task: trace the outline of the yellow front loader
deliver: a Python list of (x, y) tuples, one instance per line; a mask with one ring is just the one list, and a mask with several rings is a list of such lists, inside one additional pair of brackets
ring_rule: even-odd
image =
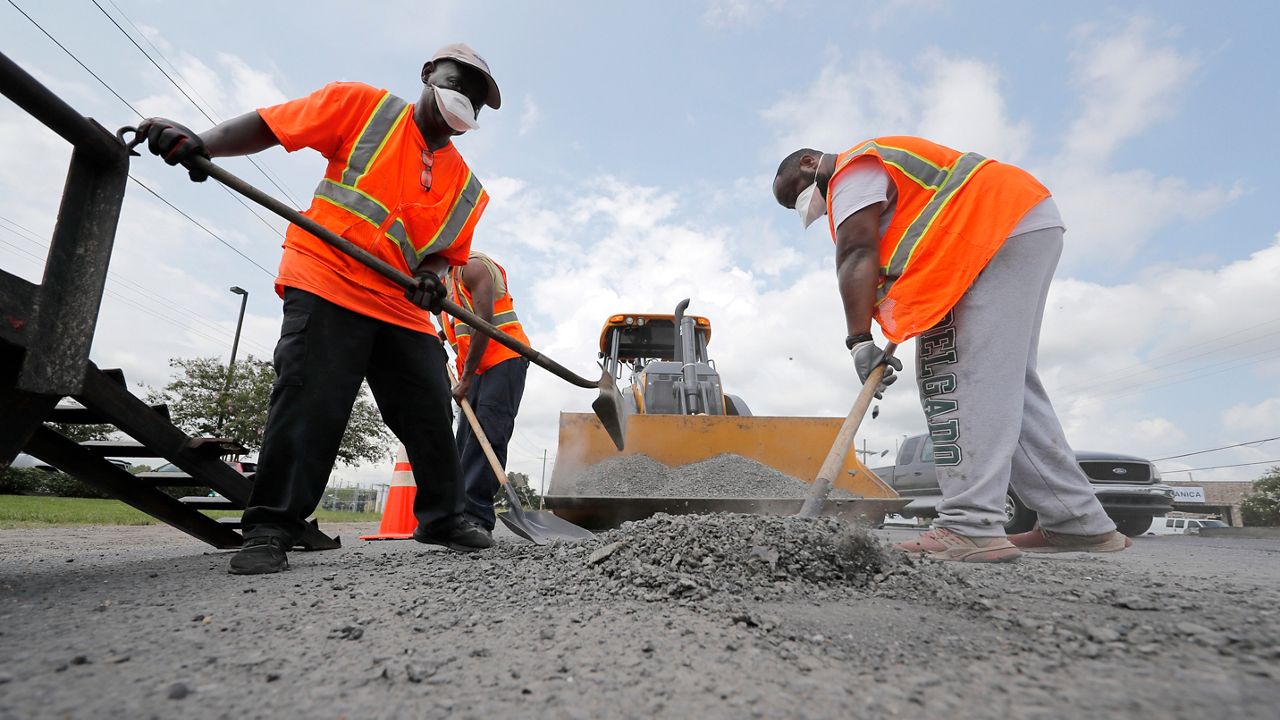
[[(797, 513), (803, 501), (797, 498), (604, 496), (583, 495), (577, 488), (579, 476), (602, 461), (623, 455), (644, 455), (673, 468), (732, 452), (809, 483), (815, 478), (844, 418), (832, 417), (756, 417), (740, 397), (725, 393), (718, 372), (706, 352), (712, 331), (708, 318), (684, 314), (690, 301), (684, 299), (673, 314), (617, 314), (607, 319), (600, 337), (600, 351), (605, 370), (621, 382), (624, 374), (630, 374), (630, 386), (619, 383), (624, 401), (633, 415), (628, 419), (624, 451), (619, 451), (590, 413), (561, 413), (556, 462), (545, 502), (557, 515), (579, 525), (594, 529), (606, 528), (659, 513), (748, 512), (785, 515)], [(834, 485), (853, 497), (828, 499), (824, 513), (873, 523), (908, 504), (863, 465), (852, 451)]]

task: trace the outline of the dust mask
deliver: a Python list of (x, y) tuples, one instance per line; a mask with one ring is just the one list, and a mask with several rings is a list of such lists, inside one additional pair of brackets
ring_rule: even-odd
[(446, 122), (452, 129), (460, 133), (479, 128), (475, 118), (476, 113), (470, 100), (463, 93), (432, 85), (437, 106)]
[[(807, 228), (815, 221), (826, 214), (826, 205), (825, 198), (818, 192), (817, 177), (817, 169), (815, 168), (814, 181), (798, 194), (795, 204), (795, 209), (799, 215), (805, 228)], [(820, 156), (819, 165), (821, 160)]]

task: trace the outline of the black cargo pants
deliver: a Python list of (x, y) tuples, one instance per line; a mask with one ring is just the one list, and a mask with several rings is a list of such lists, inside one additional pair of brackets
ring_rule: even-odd
[(274, 353), (276, 375), (254, 486), (244, 518), (246, 537), (276, 535), (293, 544), (304, 530), (306, 517), (317, 507), (335, 462), (340, 443), (363, 380), (367, 380), (387, 426), (404, 445), (418, 484), (413, 509), (419, 524), (444, 529), (460, 520), (465, 498), (451, 425), (450, 388), (444, 367), (445, 353), (437, 338), (355, 313), (297, 288), (285, 288), (281, 336)]
[[(497, 364), (476, 377), (469, 389), (467, 398), (473, 408), (482, 429), (501, 465), (505, 468), (509, 444), (522, 397), (529, 363), (526, 358), (512, 358)], [(468, 520), (492, 531), (495, 525), (494, 498), (499, 489), (499, 482), (470, 425), (464, 417), (460, 419), (456, 438), (467, 499), (465, 512)]]

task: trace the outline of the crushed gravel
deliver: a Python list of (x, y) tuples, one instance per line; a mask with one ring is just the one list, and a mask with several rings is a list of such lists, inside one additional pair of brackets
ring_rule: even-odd
[[(188, 717), (648, 718), (652, 717), (973, 718), (1272, 718), (1280, 701), (1280, 572), (1274, 569), (1275, 542), (1139, 537), (1132, 549), (1113, 556), (1030, 557), (1009, 565), (971, 566), (912, 561), (885, 550), (884, 531), (869, 534), (834, 519), (658, 515), (582, 542), (533, 547), (501, 533), (493, 550), (462, 555), (410, 542), (357, 543), (332, 552), (290, 553), (291, 570), (274, 576), (227, 576), (227, 553), (215, 552), (167, 527), (0, 530), (0, 718)], [(371, 528), (338, 528), (347, 539)]]
[[(724, 453), (698, 462), (676, 467), (670, 467), (644, 454), (614, 456), (585, 469), (571, 481), (571, 494), (579, 496), (693, 498), (764, 498), (793, 499), (806, 497), (809, 486), (806, 482), (781, 472), (761, 462), (732, 453)], [(852, 497), (846, 490), (833, 489), (831, 497)]]

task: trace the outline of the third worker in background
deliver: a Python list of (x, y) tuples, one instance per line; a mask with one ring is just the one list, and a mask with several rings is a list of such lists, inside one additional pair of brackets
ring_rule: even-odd
[[(943, 560), (991, 563), (1016, 559), (1023, 552), (1113, 552), (1130, 546), (1104, 511), (1076, 460), (1036, 371), (1039, 336), (1047, 292), (1062, 250), (1065, 226), (1049, 191), (1029, 173), (971, 152), (961, 152), (915, 136), (872, 138), (838, 154), (800, 149), (781, 161), (772, 190), (782, 206), (796, 209), (806, 227), (825, 215), (836, 247), (837, 280), (847, 324), (846, 344), (862, 382), (885, 359), (870, 333), (873, 317), (889, 340), (898, 343), (917, 337), (916, 356), (919, 392), (933, 446), (942, 499), (934, 529), (897, 548)], [(1038, 513), (1039, 525), (1030, 532), (1006, 538), (1004, 501), (1010, 485), (1025, 504)], [(895, 381), (902, 362), (891, 358), (880, 390)]]
[[(458, 320), (444, 314), (437, 316), (456, 355), (458, 382), (453, 391), (454, 399), (460, 403), (465, 398), (473, 408), (483, 432), (491, 445), (500, 465), (506, 467), (508, 446), (524, 390), (529, 361)], [(445, 282), (450, 299), (526, 345), (530, 343), (516, 315), (505, 269), (486, 255), (472, 251), (466, 266), (450, 268)], [(470, 425), (464, 418), (459, 423), (456, 439), (466, 494), (465, 518), (491, 533), (495, 526), (494, 499), (500, 485)]]

